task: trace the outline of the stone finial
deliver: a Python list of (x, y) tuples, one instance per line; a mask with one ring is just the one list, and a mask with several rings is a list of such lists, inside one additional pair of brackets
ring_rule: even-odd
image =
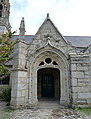
[(25, 34), (25, 25), (24, 16), (21, 21), (19, 31), (20, 31), (19, 34), (19, 38), (20, 40), (24, 40)]
[(48, 12), (47, 15), (47, 19), (50, 19), (49, 14)]

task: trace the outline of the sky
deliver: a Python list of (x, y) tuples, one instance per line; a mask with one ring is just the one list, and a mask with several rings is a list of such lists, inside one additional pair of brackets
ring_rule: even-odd
[(49, 13), (51, 19), (61, 33), (62, 35), (67, 36), (91, 36), (91, 0), (10, 0), (11, 7), (10, 12), (10, 22), (12, 27), (12, 31), (17, 31), (17, 35), (19, 32), (19, 30), (20, 22), (23, 16), (25, 18), (26, 34), (27, 35), (33, 35), (37, 32), (39, 27), (41, 26), (44, 21), (46, 17), (47, 13)]

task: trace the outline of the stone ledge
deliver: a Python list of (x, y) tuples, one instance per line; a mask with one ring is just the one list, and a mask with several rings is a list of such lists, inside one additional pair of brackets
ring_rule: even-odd
[(11, 71), (26, 71), (27, 73), (28, 69), (24, 69), (14, 68), (16, 69), (11, 69)]

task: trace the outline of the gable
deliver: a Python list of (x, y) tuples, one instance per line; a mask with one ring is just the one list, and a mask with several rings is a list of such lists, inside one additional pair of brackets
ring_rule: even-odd
[(47, 16), (47, 17), (39, 29), (34, 37), (34, 39), (41, 40), (46, 40), (49, 36), (50, 38), (50, 40), (56, 42), (61, 42), (61, 44), (65, 44), (63, 43), (67, 44), (67, 41), (66, 40), (58, 30), (54, 24), (49, 17), (48, 13)]
[(47, 17), (37, 32), (31, 42), (28, 48), (27, 49), (31, 51), (31, 53), (35, 51), (37, 49), (42, 48), (40, 47), (45, 47), (45, 43), (46, 45), (50, 40), (51, 45), (56, 48), (63, 52), (64, 54), (68, 54), (68, 51), (69, 53), (71, 48), (72, 50), (71, 45), (72, 44), (69, 44), (58, 30), (55, 26), (47, 14)]

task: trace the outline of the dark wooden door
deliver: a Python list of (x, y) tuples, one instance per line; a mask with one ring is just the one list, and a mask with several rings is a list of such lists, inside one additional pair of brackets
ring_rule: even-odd
[(51, 75), (45, 74), (47, 75), (43, 75), (42, 78), (42, 97), (54, 97), (54, 77)]

